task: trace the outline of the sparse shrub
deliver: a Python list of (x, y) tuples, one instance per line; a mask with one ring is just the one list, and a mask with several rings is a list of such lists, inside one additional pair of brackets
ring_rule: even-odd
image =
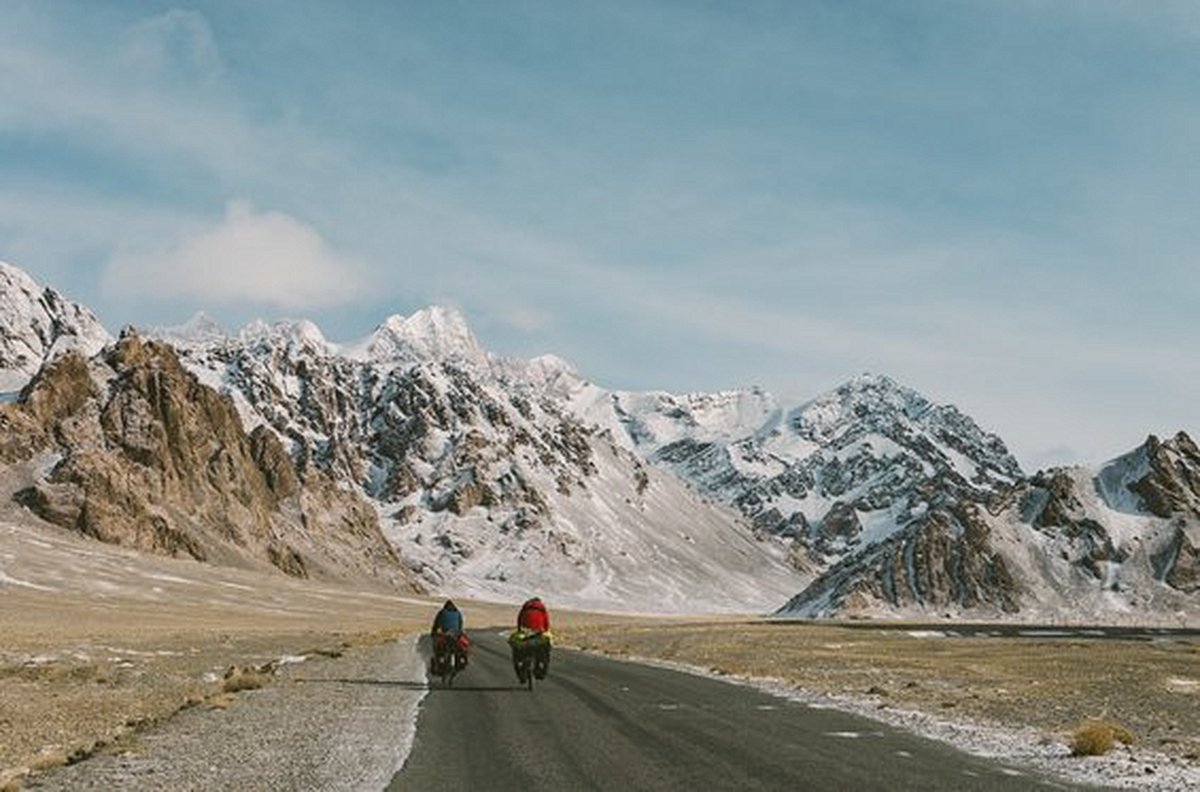
[(37, 772), (67, 765), (67, 755), (64, 751), (54, 748), (43, 748), (30, 764), (30, 769)]
[(270, 683), (271, 679), (270, 674), (254, 668), (248, 668), (230, 667), (225, 676), (223, 687), (225, 693), (235, 693), (250, 690), (260, 689)]
[(1117, 741), (1127, 745), (1134, 743), (1134, 736), (1129, 730), (1117, 724), (1108, 721), (1098, 720), (1088, 720), (1081, 724), (1072, 735), (1070, 747), (1073, 756), (1098, 756), (1106, 754), (1113, 748)]
[(236, 699), (233, 695), (227, 693), (223, 693), (211, 696), (206, 700), (206, 704), (209, 710), (226, 710), (233, 705)]

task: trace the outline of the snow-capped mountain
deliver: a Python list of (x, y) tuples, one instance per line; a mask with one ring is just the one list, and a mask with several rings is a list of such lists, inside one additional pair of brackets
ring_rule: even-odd
[(347, 346), (342, 350), (344, 355), (355, 360), (385, 364), (413, 364), (423, 361), (435, 360), (472, 365), (486, 365), (490, 356), (478, 342), (462, 314), (453, 308), (432, 305), (407, 317), (399, 315), (390, 316), (365, 339)]
[(165, 327), (156, 327), (148, 330), (147, 335), (167, 342), (177, 347), (185, 347), (200, 344), (215, 343), (228, 337), (227, 331), (216, 321), (201, 311), (195, 314), (186, 322), (180, 325)]
[(1200, 615), (1197, 579), (1200, 463), (1186, 434), (1162, 444), (1152, 438), (1143, 448), (1094, 470), (1083, 468), (1026, 476), (1003, 443), (953, 406), (939, 405), (884, 376), (862, 375), (810, 401), (792, 405), (758, 389), (687, 395), (609, 392), (578, 379), (559, 379), (556, 386), (580, 414), (605, 427), (657, 466), (671, 470), (708, 496), (735, 506), (764, 534), (792, 542), (792, 562), (816, 577), (779, 611), (785, 615), (898, 614), (917, 617), (968, 612), (983, 617), (1177, 620), (1179, 614)]
[(51, 288), (42, 288), (26, 272), (0, 261), (0, 394), (17, 391), (27, 383), (45, 362), (63, 351), (76, 349), (88, 356), (113, 340), (90, 310), (67, 299)]
[(551, 591), (559, 601), (606, 608), (668, 611), (761, 609), (775, 606), (807, 580), (786, 562), (784, 547), (758, 541), (736, 512), (707, 501), (675, 477), (652, 468), (571, 413), (548, 387), (568, 366), (547, 356), (528, 363), (491, 356), (479, 345), (459, 313), (434, 307), (408, 317), (390, 317), (365, 340), (340, 346), (329, 342), (308, 322), (256, 323), (233, 336), (174, 329), (159, 332), (178, 343), (183, 361), (201, 379), (231, 396), (248, 427), (265, 426), (276, 432), (301, 470), (313, 469), (338, 477), (375, 503), (386, 532), (401, 555), (430, 587), (445, 591), (520, 598), (530, 590)]
[(1024, 476), (999, 437), (986, 433), (954, 407), (937, 405), (887, 377), (866, 374), (806, 403), (788, 404), (758, 389), (691, 395), (620, 393), (582, 395), (586, 387), (577, 388), (574, 403), (589, 419), (618, 430), (625, 441), (655, 463), (673, 471), (709, 496), (738, 507), (762, 533), (795, 540), (802, 566), (820, 570), (897, 531), (945, 502), (981, 502)]
[(1004, 490), (986, 506), (958, 504), (938, 509), (900, 532), (831, 568), (781, 609), (788, 615), (811, 616), (850, 612), (919, 615), (968, 609), (977, 615), (1019, 614), (1024, 618), (1083, 621), (1189, 623), (1200, 614), (1200, 453), (1192, 439), (1182, 432), (1165, 442), (1151, 436), (1142, 447), (1099, 467), (1060, 468), (1039, 474)]
[(383, 533), (374, 509), (358, 494), (340, 486), (335, 478), (312, 471), (299, 474), (274, 433), (262, 427), (248, 433), (231, 403), (183, 369), (171, 345), (144, 340), (128, 330), (115, 342), (88, 360), (76, 351), (67, 351), (46, 363), (13, 404), (0, 404), (0, 491), (46, 521), (109, 542), (148, 552), (217, 563), (275, 569), (296, 577), (354, 577), (408, 588), (411, 578)]
[[(363, 340), (334, 344), (310, 321), (255, 322), (232, 334), (201, 313), (182, 326), (149, 331), (172, 347), (150, 346), (149, 367), (174, 370), (174, 354), (192, 379), (173, 374), (177, 397), (210, 406), (188, 415), (201, 424), (227, 413), (205, 394), (220, 392), (245, 433), (218, 445), (248, 449), (222, 468), (182, 487), (148, 481), (131, 502), (116, 483), (134, 481), (143, 445), (168, 430), (149, 412), (118, 406), (162, 397), (149, 374), (115, 376), (128, 354), (104, 350), (89, 362), (91, 371), (0, 408), (4, 433), (0, 464), (23, 459), (27, 501), (63, 525), (106, 514), (95, 534), (123, 541), (121, 503), (137, 503), (135, 542), (158, 541), (162, 528), (155, 515), (181, 515), (179, 504), (162, 503), (216, 486), (215, 503), (265, 489), (259, 538), (270, 563), (295, 573), (300, 558), (350, 571), (346, 549), (361, 545), (377, 557), (361, 569), (388, 574), (388, 553), (429, 589), (516, 599), (536, 591), (566, 605), (660, 612), (774, 610), (799, 616), (969, 614), (980, 617), (1171, 621), (1200, 617), (1200, 455), (1187, 435), (1147, 445), (1104, 466), (1025, 475), (1002, 441), (951, 405), (940, 405), (883, 375), (862, 375), (810, 401), (788, 401), (756, 388), (701, 394), (614, 392), (588, 381), (553, 354), (526, 361), (497, 357), (482, 347), (459, 312), (434, 306), (409, 316), (390, 316)], [(29, 381), (32, 355), (52, 358), (60, 337), (88, 352), (108, 338), (87, 310), (41, 292), (22, 272), (9, 267), (0, 318), (6, 340), (21, 337), (22, 364), (7, 369), (12, 391)], [(220, 547), (223, 517), (205, 511), (196, 545), (167, 531), (170, 547)], [(313, 504), (341, 503), (342, 530), (323, 529)], [(73, 465), (31, 465), (31, 455), (54, 444)], [(72, 443), (97, 443), (115, 449), (116, 460), (77, 453)], [(206, 430), (183, 433), (172, 443), (205, 445)], [(177, 469), (167, 452), (146, 456), (165, 469)], [(179, 449), (184, 459), (202, 459), (207, 451)], [(126, 381), (139, 386), (124, 396), (113, 389)], [(375, 536), (386, 536), (389, 551), (379, 554)], [(46, 410), (62, 428), (45, 430)]]

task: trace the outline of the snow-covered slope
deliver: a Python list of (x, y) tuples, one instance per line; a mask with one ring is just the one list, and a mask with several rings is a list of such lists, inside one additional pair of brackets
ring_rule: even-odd
[(600, 393), (581, 385), (571, 394), (572, 402), (589, 421), (618, 430), (624, 441), (655, 463), (688, 480), (703, 493), (737, 507), (764, 533), (794, 539), (814, 569), (823, 569), (906, 526), (938, 504), (952, 500), (979, 502), (1021, 478), (1023, 473), (1000, 439), (983, 431), (954, 407), (935, 405), (916, 392), (882, 376), (862, 375), (809, 402), (789, 405), (758, 389), (679, 396), (666, 394)]
[(806, 580), (790, 567), (780, 544), (756, 540), (734, 511), (707, 502), (672, 475), (640, 465), (628, 451), (594, 437), (589, 441), (595, 472), (565, 491), (539, 471), (530, 475), (531, 486), (547, 494), (545, 515), (524, 525), (498, 521), (491, 510), (477, 506), (460, 516), (443, 510), (394, 527), (397, 543), (409, 557), (420, 559), (424, 569), (438, 570), (439, 589), (477, 595), (511, 597), (519, 592), (550, 593), (561, 603), (610, 610), (681, 613), (698, 612), (759, 612), (773, 608)]
[(432, 307), (407, 318), (391, 317), (365, 340), (343, 346), (329, 343), (310, 322), (257, 323), (234, 336), (181, 330), (162, 333), (180, 345), (182, 360), (203, 380), (230, 394), (248, 426), (266, 425), (276, 432), (298, 464), (332, 474), (372, 499), (397, 550), (428, 585), (441, 591), (519, 598), (535, 589), (561, 602), (609, 609), (655, 611), (749, 611), (775, 608), (809, 578), (795, 571), (779, 542), (759, 541), (736, 511), (707, 501), (670, 474), (649, 469), (641, 459), (571, 413), (552, 387), (570, 368), (549, 356), (528, 363), (494, 357), (481, 348), (458, 313)]
[(86, 355), (94, 354), (112, 339), (90, 310), (65, 298), (55, 290), (41, 287), (26, 272), (0, 261), (0, 394), (17, 391), (27, 384), (45, 361), (66, 350), (75, 349)]
[(938, 616), (968, 613), (977, 618), (1174, 621), (1196, 617), (1200, 609), (1197, 517), (1200, 468), (1186, 434), (1164, 444), (1151, 439), (1145, 447), (1093, 470), (1079, 469), (1026, 477), (1002, 441), (951, 405), (939, 405), (886, 377), (866, 373), (806, 403), (788, 403), (758, 389), (683, 395), (605, 391), (559, 365), (548, 381), (583, 419), (604, 428), (655, 466), (675, 473), (704, 495), (738, 508), (760, 533), (791, 543), (792, 562), (815, 577), (780, 610), (792, 616), (875, 615)]

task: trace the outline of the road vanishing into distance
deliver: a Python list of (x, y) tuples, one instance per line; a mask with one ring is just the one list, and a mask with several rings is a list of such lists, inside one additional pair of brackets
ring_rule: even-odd
[(422, 704), (414, 745), (405, 765), (389, 785), (388, 790), (690, 790), (996, 790), (1083, 789), (963, 752), (862, 717), (787, 701), (747, 686), (555, 648), (549, 675), (531, 692), (517, 684), (501, 629), (472, 631), (474, 647), (469, 668), (446, 689), (435, 680)]

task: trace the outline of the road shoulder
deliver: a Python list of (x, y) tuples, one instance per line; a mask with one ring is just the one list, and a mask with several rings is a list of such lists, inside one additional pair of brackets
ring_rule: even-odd
[(24, 788), (52, 790), (146, 790), (198, 788), (255, 790), (292, 789), (353, 790), (384, 787), (402, 765), (412, 745), (418, 709), (426, 688), (423, 664), (412, 636), (372, 646), (355, 647), (341, 657), (283, 663), (272, 684), (232, 696), (226, 706), (199, 706), (188, 709), (121, 744), (106, 749), (84, 761), (28, 778)]

